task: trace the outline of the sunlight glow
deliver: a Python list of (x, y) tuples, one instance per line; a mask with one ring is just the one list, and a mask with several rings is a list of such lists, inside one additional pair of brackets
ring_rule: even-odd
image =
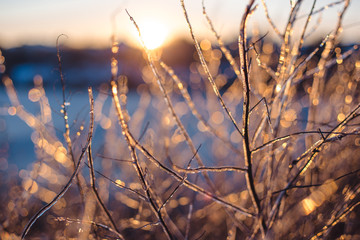
[(146, 47), (150, 50), (152, 50), (160, 47), (165, 41), (168, 36), (168, 31), (164, 25), (164, 24), (154, 21), (150, 20), (139, 24), (139, 27), (141, 32), (142, 38)]

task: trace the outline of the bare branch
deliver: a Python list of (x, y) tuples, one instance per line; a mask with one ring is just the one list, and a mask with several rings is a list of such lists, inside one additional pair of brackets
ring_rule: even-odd
[(247, 171), (247, 169), (246, 168), (234, 167), (223, 166), (217, 167), (202, 167), (186, 169), (178, 167), (179, 166), (174, 166), (174, 169), (179, 172), (193, 173), (210, 172), (231, 172), (229, 171), (242, 172)]

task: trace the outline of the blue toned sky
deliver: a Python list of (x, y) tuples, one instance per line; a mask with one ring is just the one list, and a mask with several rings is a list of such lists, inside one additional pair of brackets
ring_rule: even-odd
[[(64, 34), (68, 36), (67, 44), (77, 47), (106, 47), (110, 45), (110, 38), (112, 31), (111, 17), (117, 9), (121, 9), (116, 17), (116, 32), (120, 40), (136, 45), (138, 41), (134, 27), (124, 11), (126, 8), (141, 27), (148, 23), (145, 28), (160, 38), (163, 34), (167, 41), (180, 36), (189, 36), (189, 34), (179, 0), (108, 0), (104, 1), (76, 0), (0, 0), (0, 47), (8, 48), (28, 44), (54, 45), (58, 34)], [(205, 0), (208, 13), (218, 31), (225, 40), (231, 40), (236, 39), (242, 14), (247, 1), (243, 0)], [(348, 43), (359, 43), (360, 35), (360, 0), (353, 0), (344, 20), (344, 28), (342, 40)], [(214, 39), (202, 14), (201, 0), (185, 0), (190, 19), (194, 27), (195, 34), (199, 37), (207, 37)], [(266, 0), (270, 14), (277, 26), (282, 30), (287, 20), (291, 0)], [(343, 3), (327, 10), (321, 14), (321, 23), (314, 36), (306, 40), (307, 43), (326, 34), (333, 29), (336, 24), (337, 14)], [(264, 17), (264, 10), (260, 0), (256, 0), (259, 6), (249, 23), (249, 28), (258, 28), (263, 32), (269, 32), (268, 37), (274, 36), (273, 32)], [(312, 0), (305, 0), (301, 11), (304, 15), (310, 11)], [(336, 0), (318, 0), (315, 10)], [(317, 22), (319, 14), (313, 17), (313, 25)], [(299, 26), (304, 25), (299, 20)], [(163, 29), (157, 33), (157, 29)]]

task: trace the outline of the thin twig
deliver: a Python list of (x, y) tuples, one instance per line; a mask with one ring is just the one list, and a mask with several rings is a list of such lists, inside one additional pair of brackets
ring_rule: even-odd
[[(99, 204), (103, 210), (106, 214), (111, 223), (112, 226), (118, 234), (119, 235), (121, 236), (120, 232), (116, 225), (116, 224), (109, 211), (102, 200), (98, 192), (95, 184), (96, 182), (94, 170), (93, 160), (92, 156), (91, 145), (91, 140), (90, 142), (87, 149), (88, 155), (88, 159), (90, 176), (91, 186), (94, 193)], [(94, 103), (92, 89), (90, 86), (88, 89), (89, 94), (89, 98), (91, 109), (94, 109)], [(92, 112), (91, 117), (94, 118), (94, 114)], [(94, 119), (91, 119), (91, 122), (94, 122)], [(122, 239), (124, 239), (123, 236)]]
[(304, 42), (305, 35), (309, 22), (310, 24), (311, 18), (313, 15), (314, 7), (315, 9), (316, 0), (313, 0), (313, 4), (309, 14), (308, 15), (305, 25), (303, 28), (303, 29), (300, 39), (298, 47), (298, 54), (299, 54), (301, 49)]
[[(141, 199), (145, 201), (147, 201), (146, 197), (141, 193), (131, 188), (127, 187), (124, 185), (119, 183), (108, 177), (99, 171), (98, 171), (94, 169), (95, 172), (104, 178), (108, 180), (113, 184), (118, 187), (129, 191), (135, 194)], [(89, 169), (90, 167), (86, 162), (85, 164)]]
[(243, 172), (248, 170), (246, 168), (234, 167), (227, 166), (213, 167), (202, 167), (186, 169), (178, 167), (179, 166), (174, 165), (174, 169), (179, 172), (193, 173), (210, 172)]
[[(342, 24), (344, 16), (350, 4), (350, 0), (345, 0), (344, 5), (342, 10), (339, 14), (335, 29), (326, 42), (325, 47), (321, 55), (321, 57), (318, 63), (318, 68), (321, 70), (316, 74), (314, 75), (314, 79), (311, 87), (311, 91), (309, 95), (309, 100), (310, 104), (308, 116), (308, 121), (313, 121), (317, 118), (316, 111), (317, 107), (320, 102), (320, 97), (324, 91), (325, 85), (325, 79), (324, 79), (326, 75), (328, 70), (325, 66), (328, 61), (340, 35), (342, 31)], [(312, 129), (314, 125), (309, 122), (306, 127), (306, 129)], [(315, 100), (317, 100), (317, 104), (314, 104)], [(309, 138), (308, 141), (312, 141)]]
[(121, 239), (124, 239), (122, 235), (117, 232), (117, 231), (106, 225), (89, 220), (87, 221), (82, 220), (78, 219), (68, 218), (60, 217), (58, 217), (53, 220), (61, 222), (64, 221), (71, 223), (73, 222), (80, 223), (86, 223), (91, 224), (97, 227), (102, 228), (114, 234)]
[(159, 210), (159, 207), (157, 203), (153, 198), (151, 194), (151, 190), (145, 178), (145, 175), (140, 165), (135, 149), (136, 143), (135, 145), (134, 139), (130, 136), (128, 127), (125, 121), (124, 114), (121, 108), (120, 102), (117, 93), (118, 93), (117, 89), (117, 85), (115, 81), (111, 81), (112, 90), (114, 103), (117, 110), (119, 123), (122, 129), (122, 132), (126, 140), (131, 156), (133, 160), (133, 165), (136, 171), (146, 195), (149, 204), (154, 213), (157, 217), (161, 225), (164, 232), (168, 239), (174, 239), (174, 238), (168, 227), (165, 222), (161, 213)]
[(65, 86), (66, 88), (62, 67), (61, 55), (60, 54), (59, 40), (61, 36), (67, 37), (67, 35), (63, 34), (62, 34), (57, 37), (56, 44), (57, 51), (58, 65), (62, 89), (62, 106), (61, 104), (62, 109), (63, 117), (65, 125), (65, 131), (64, 135), (66, 143), (67, 143), (68, 149), (71, 158), (71, 160), (72, 158), (74, 169), (76, 164), (72, 148), (72, 142), (70, 136), (70, 131), (67, 110), (67, 105), (65, 91)]
[[(187, 177), (187, 173), (185, 174), (184, 175), (182, 181), (179, 182), (179, 183), (174, 189), (163, 203), (161, 207), (158, 209), (161, 210), (173, 196), (177, 191), (183, 184)], [(195, 155), (189, 160), (189, 161), (187, 165), (187, 169), (189, 169), (190, 166), (193, 159), (194, 159)], [(202, 145), (200, 145), (197, 150), (196, 154), (197, 154), (201, 146)]]
[[(354, 45), (353, 47), (345, 52), (335, 59), (327, 61), (324, 67), (328, 69), (329, 69), (335, 65), (337, 64), (337, 60), (342, 59), (340, 60), (344, 60), (354, 55), (353, 54), (353, 53), (360, 49), (358, 46), (359, 45)], [(305, 80), (311, 77), (315, 74), (317, 74), (320, 70), (319, 66), (309, 70), (304, 73), (301, 78), (297, 79), (296, 78), (296, 83), (299, 84), (303, 82)]]
[(250, 0), (247, 6), (241, 22), (240, 28), (239, 39), (239, 50), (241, 71), (242, 77), (244, 80), (243, 96), (244, 100), (243, 105), (243, 140), (244, 156), (245, 162), (247, 169), (246, 179), (247, 187), (257, 214), (258, 214), (258, 219), (260, 223), (260, 227), (263, 237), (265, 236), (267, 227), (263, 218), (261, 210), (261, 204), (258, 196), (256, 192), (254, 179), (252, 169), (252, 155), (250, 147), (249, 129), (250, 109), (250, 80), (248, 70), (247, 52), (246, 37), (246, 23), (252, 8), (255, 1), (254, 0)]
[(185, 238), (183, 239), (187, 240), (189, 235), (190, 227), (191, 218), (193, 210), (193, 206), (192, 202), (189, 206), (189, 211), (187, 217), (187, 221), (185, 233)]
[[(73, 151), (72, 142), (70, 135), (69, 118), (67, 111), (67, 107), (68, 103), (66, 101), (65, 87), (66, 87), (65, 81), (63, 73), (61, 57), (60, 52), (59, 39), (63, 36), (67, 38), (68, 38), (68, 36), (64, 34), (60, 34), (57, 38), (56, 42), (57, 54), (60, 77), (62, 89), (62, 106), (61, 104), (63, 116), (65, 128), (64, 136), (67, 146), (70, 157), (73, 163), (73, 172), (74, 170), (76, 165), (75, 158)], [(82, 201), (84, 202), (84, 193), (83, 186), (86, 185), (82, 182), (81, 173), (78, 174), (80, 175), (76, 175), (77, 183)]]
[(43, 207), (32, 217), (23, 230), (21, 238), (24, 239), (33, 224), (47, 211), (55, 204), (60, 200), (70, 187), (72, 183), (72, 182), (79, 172), (83, 157), (84, 156), (91, 141), (93, 133), (94, 122), (93, 119), (94, 119), (93, 114), (93, 109), (90, 109), (90, 117), (89, 130), (87, 140), (85, 145), (82, 149), (82, 151), (79, 157), (79, 159), (74, 171), (69, 180), (62, 190), (55, 196), (53, 200)]
[[(253, 149), (252, 150), (253, 153), (257, 152), (263, 148), (267, 146), (271, 145), (280, 141), (288, 139), (291, 137), (299, 135), (315, 134), (319, 135), (319, 131), (303, 131), (301, 132), (297, 132), (286, 135), (279, 137), (278, 137), (267, 142)], [(330, 133), (340, 135), (357, 135), (359, 134), (357, 130), (349, 133), (337, 132), (326, 131), (322, 131), (322, 133)], [(329, 141), (329, 139), (326, 140)]]
[(204, 57), (199, 44), (194, 34), (187, 12), (185, 5), (184, 0), (180, 0), (184, 15), (192, 38), (198, 55), (202, 66), (207, 77), (211, 85), (213, 90), (219, 101), (222, 107), (225, 111), (229, 118), (240, 135), (243, 137), (242, 130), (241, 132), (240, 128), (232, 115), (231, 111), (229, 109), (226, 105), (217, 87), (212, 75), (211, 74)]
[[(323, 12), (323, 11), (335, 6), (340, 4), (344, 2), (346, 0), (341, 0), (336, 2), (335, 2), (325, 5), (322, 7), (318, 9), (313, 11), (312, 16), (313, 16), (322, 12)], [(301, 16), (297, 17), (298, 20), (308, 16), (309, 15), (303, 14), (305, 15), (299, 15)]]
[(352, 171), (335, 178), (331, 181), (326, 181), (322, 183), (313, 184), (305, 185), (295, 185), (291, 186), (286, 189), (283, 189), (275, 191), (272, 194), (274, 195), (279, 193), (285, 191), (292, 189), (298, 189), (309, 188), (322, 186), (328, 184), (332, 184), (333, 182), (341, 180), (343, 178), (350, 176), (359, 172), (360, 172), (360, 169), (355, 169), (357, 170)]
[(176, 84), (178, 87), (182, 95), (191, 111), (192, 114), (204, 125), (205, 129), (225, 143), (231, 150), (237, 153), (240, 153), (238, 149), (232, 145), (232, 144), (229, 140), (225, 138), (213, 127), (209, 124), (199, 112), (196, 108), (194, 103), (189, 93), (182, 83), (178, 76), (174, 73), (173, 69), (161, 61), (160, 64), (163, 69), (167, 72)]
[(149, 126), (150, 122), (148, 121), (145, 126), (143, 130), (138, 139), (138, 141), (142, 141), (141, 140), (145, 134)]
[(235, 60), (228, 49), (227, 49), (220, 36), (216, 30), (211, 20), (206, 11), (204, 0), (202, 0), (203, 14), (205, 17), (209, 25), (211, 30), (216, 38), (218, 43), (220, 47), (220, 49), (223, 53), (225, 57), (231, 66), (239, 81), (243, 83), (243, 79), (242, 79), (240, 71), (238, 66)]
[(271, 18), (270, 17), (267, 6), (265, 2), (265, 0), (261, 0), (267, 20), (268, 21), (270, 25), (278, 36), (279, 36), (280, 39), (283, 40), (283, 36), (275, 25)]
[(98, 154), (96, 155), (101, 158), (110, 160), (120, 162), (128, 163), (132, 163), (132, 160), (119, 159), (105, 156)]

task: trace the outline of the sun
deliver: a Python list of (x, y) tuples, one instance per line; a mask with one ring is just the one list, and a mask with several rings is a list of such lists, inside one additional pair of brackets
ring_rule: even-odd
[(163, 24), (159, 22), (149, 20), (148, 21), (144, 21), (144, 22), (139, 24), (139, 27), (141, 32), (142, 40), (143, 40), (146, 47), (151, 50), (158, 48), (163, 44), (168, 36), (168, 31), (164, 24)]

